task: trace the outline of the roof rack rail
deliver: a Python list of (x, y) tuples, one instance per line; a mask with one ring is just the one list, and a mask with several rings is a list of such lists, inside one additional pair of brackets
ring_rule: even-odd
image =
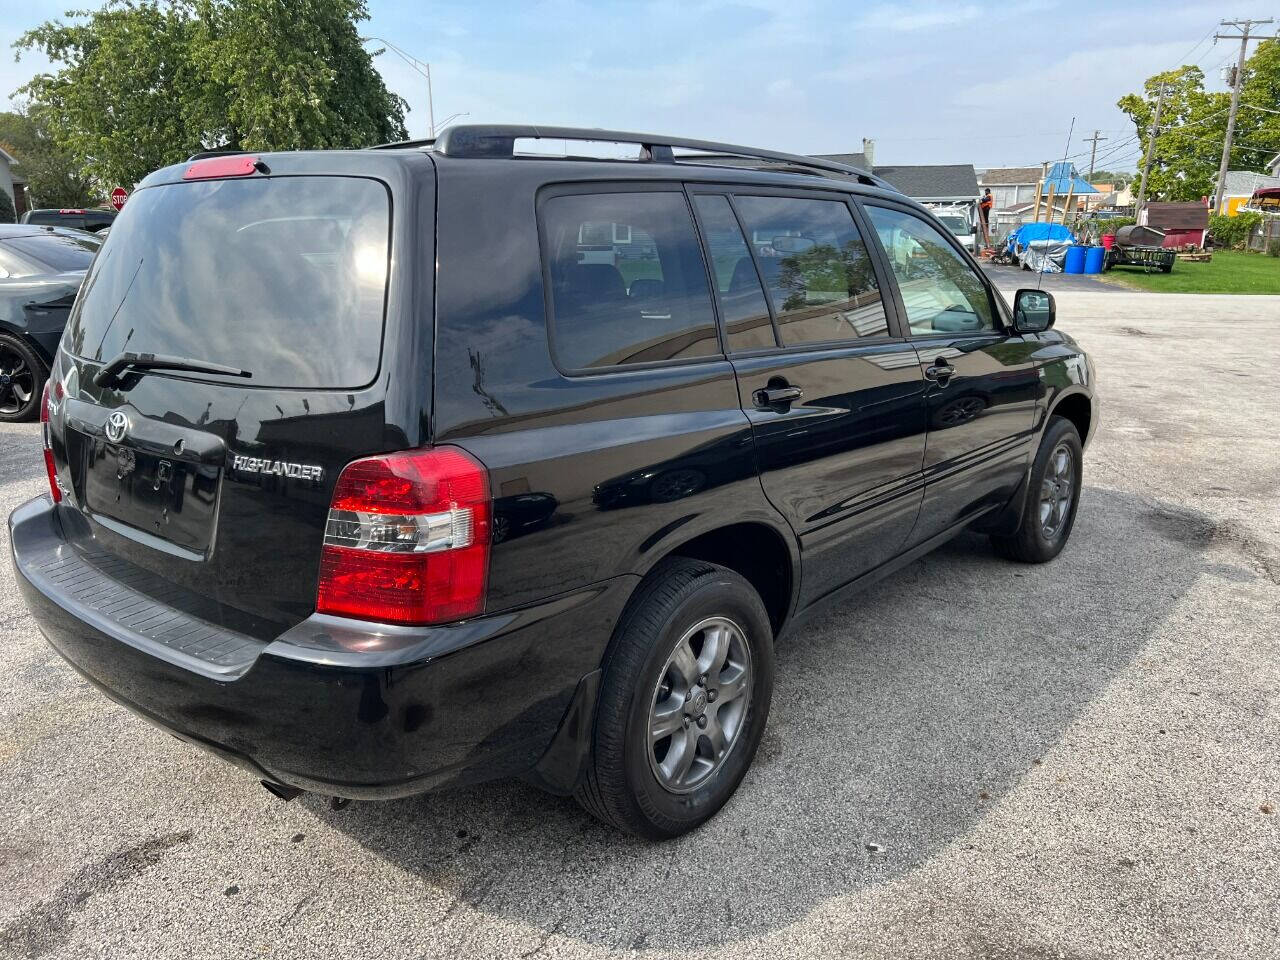
[(898, 192), (890, 184), (865, 170), (833, 161), (776, 151), (710, 141), (603, 129), (507, 124), (484, 125), (462, 124), (448, 127), (433, 140), (413, 140), (381, 145), (376, 149), (430, 146), (435, 153), (450, 157), (485, 158), (508, 158), (516, 156), (515, 144), (518, 139), (548, 139), (638, 144), (642, 149), (640, 161), (674, 163), (677, 159), (673, 149), (690, 150), (725, 157), (770, 161), (789, 168), (788, 172), (806, 172), (829, 176), (833, 174), (855, 179), (864, 184)]
[(367, 149), (405, 149), (427, 147), (432, 146), (436, 141), (432, 138), (424, 138), (420, 139), (413, 139), (377, 144), (370, 147)]

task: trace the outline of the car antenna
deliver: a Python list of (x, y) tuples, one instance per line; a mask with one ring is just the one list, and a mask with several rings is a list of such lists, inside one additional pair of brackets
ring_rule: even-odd
[[(1064, 148), (1063, 163), (1067, 162), (1074, 129), (1074, 125), (1075, 117), (1073, 116), (1070, 123), (1067, 141)], [(1042, 262), (1038, 271), (1037, 284), (1036, 290), (1041, 291), (1044, 273), (1044, 262)], [(1051, 205), (1048, 211), (1049, 223), (1051, 226), (1053, 218), (1053, 210)], [(1067, 213), (1067, 209), (1064, 202), (1064, 226)], [(1047, 262), (1047, 253), (1045, 259)]]

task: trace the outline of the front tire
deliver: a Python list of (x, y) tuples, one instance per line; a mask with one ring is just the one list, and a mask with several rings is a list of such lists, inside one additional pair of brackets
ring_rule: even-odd
[(620, 622), (606, 658), (586, 778), (574, 795), (587, 811), (618, 829), (652, 839), (672, 838), (693, 829), (717, 813), (733, 794), (751, 764), (767, 721), (774, 674), (773, 636), (769, 617), (756, 591), (738, 573), (711, 563), (676, 557), (663, 561), (644, 580)]
[(1011, 536), (991, 536), (996, 551), (1007, 558), (1026, 563), (1044, 563), (1056, 557), (1066, 545), (1073, 527), (1082, 483), (1082, 442), (1076, 427), (1068, 419), (1054, 416), (1047, 427), (1031, 471), (1027, 500), (1019, 527)]

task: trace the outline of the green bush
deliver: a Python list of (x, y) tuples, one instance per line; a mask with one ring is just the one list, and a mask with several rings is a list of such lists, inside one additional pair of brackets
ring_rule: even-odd
[(1129, 217), (1118, 217), (1095, 221), (1095, 226), (1098, 232), (1099, 237), (1110, 234), (1114, 235), (1117, 231), (1123, 227), (1132, 225), (1136, 223), (1135, 218)]
[(1280, 258), (1280, 238), (1278, 238), (1269, 240), (1266, 251), (1267, 255), (1273, 257)]
[(8, 194), (0, 189), (0, 223), (15, 223), (17, 219), (16, 210), (12, 200)]
[(1216, 247), (1228, 249), (1243, 249), (1247, 247), (1248, 240), (1254, 229), (1261, 221), (1261, 214), (1246, 211), (1235, 216), (1219, 215), (1210, 215), (1209, 226)]

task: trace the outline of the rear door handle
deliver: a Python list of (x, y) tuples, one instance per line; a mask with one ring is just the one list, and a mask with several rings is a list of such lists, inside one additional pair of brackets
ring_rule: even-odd
[(803, 396), (803, 392), (800, 388), (792, 386), (757, 389), (753, 394), (753, 403), (759, 408), (769, 408), (788, 405), (798, 400)]

